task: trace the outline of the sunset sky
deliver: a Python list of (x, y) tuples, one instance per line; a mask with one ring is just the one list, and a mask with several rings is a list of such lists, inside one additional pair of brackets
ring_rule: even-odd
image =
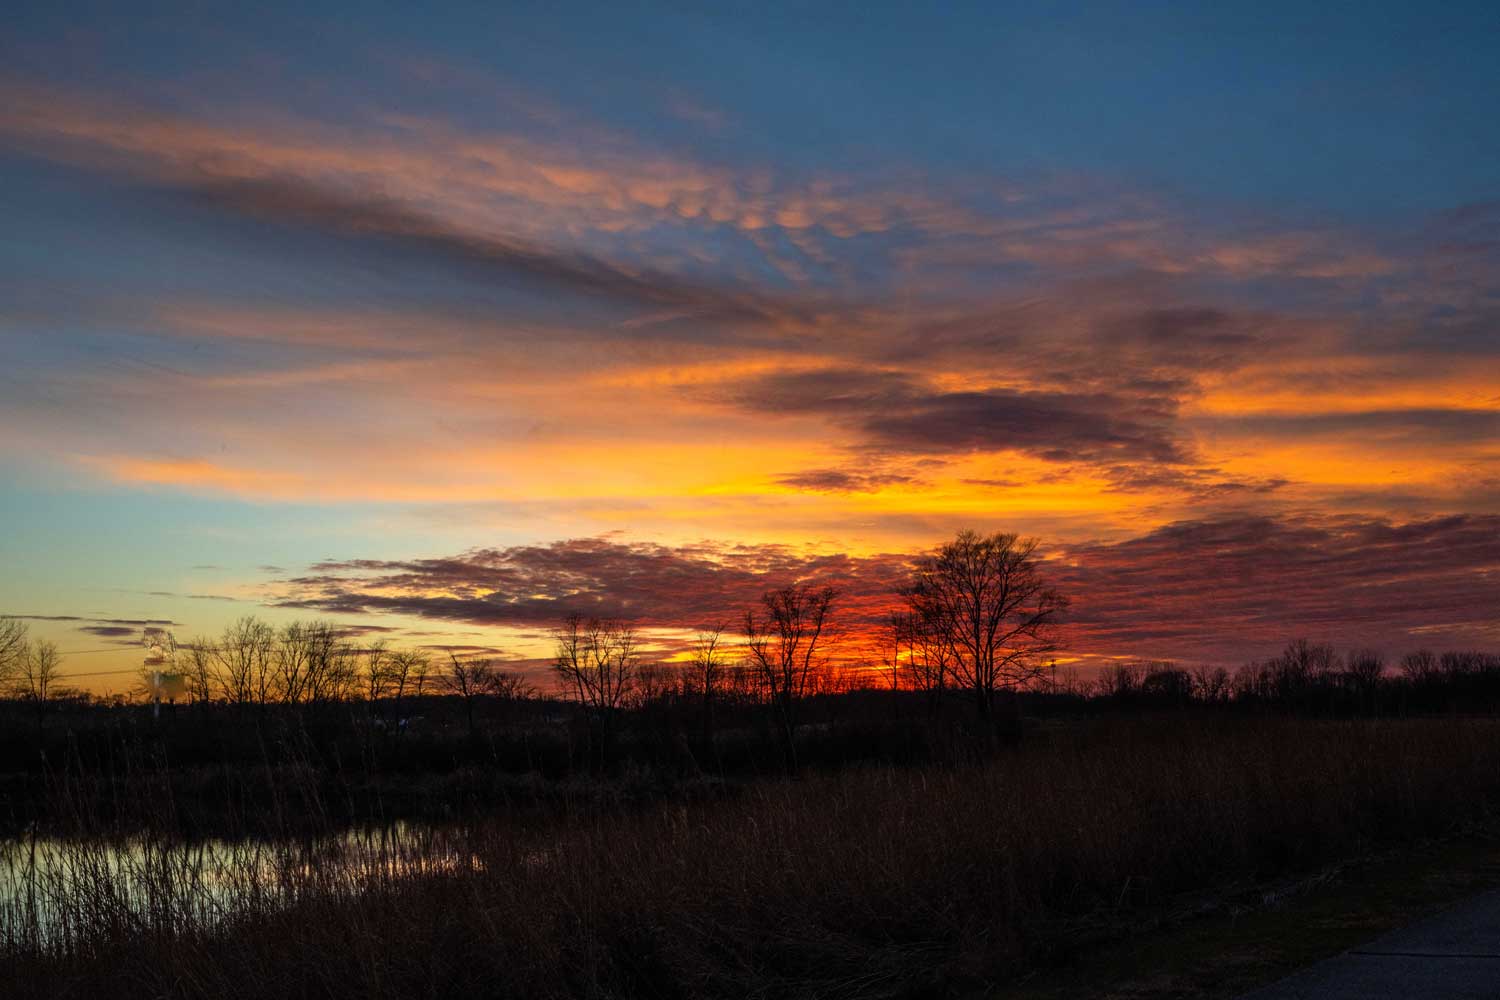
[(68, 654), (65, 671), (96, 690), (128, 685), (148, 622), (191, 637), (253, 612), (276, 622), (317, 615), (396, 641), (546, 655), (545, 628), (578, 608), (634, 618), (661, 640), (730, 616), (767, 586), (812, 577), (844, 586), (848, 622), (875, 612), (906, 558), (967, 527), (1040, 536), (1052, 575), (1073, 598), (1067, 659), (1146, 657), (1237, 664), (1300, 636), (1398, 653), (1414, 647), (1500, 646), (1500, 4), (979, 4), (676, 6), (522, 4), (289, 6), (21, 4), (0, 32), (0, 610), (23, 617)]

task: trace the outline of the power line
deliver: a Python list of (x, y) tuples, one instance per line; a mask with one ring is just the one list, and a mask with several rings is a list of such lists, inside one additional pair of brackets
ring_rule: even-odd
[(140, 672), (139, 668), (128, 669), (62, 674), (58, 676), (63, 679), (68, 679), (84, 677), (91, 677), (126, 674), (136, 674)]

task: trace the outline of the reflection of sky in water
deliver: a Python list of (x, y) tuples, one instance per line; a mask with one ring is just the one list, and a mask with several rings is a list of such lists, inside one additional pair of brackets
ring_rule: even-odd
[[(45, 942), (103, 922), (139, 927), (204, 926), (246, 911), (290, 903), (306, 892), (350, 892), (404, 878), (485, 870), (486, 863), (459, 834), (405, 822), (386, 827), (349, 830), (330, 837), (293, 841), (203, 839), (189, 842), (137, 837), (114, 840), (72, 840), (48, 837), (0, 841), (0, 939), (16, 941), (34, 932)], [(544, 855), (531, 850), (518, 855), (515, 863), (526, 866), (542, 863)], [(486, 841), (487, 857), (495, 845)]]

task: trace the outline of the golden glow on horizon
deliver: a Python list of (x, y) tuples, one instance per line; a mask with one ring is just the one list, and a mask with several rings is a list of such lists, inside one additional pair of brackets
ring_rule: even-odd
[[(1192, 204), (1117, 177), (963, 175), (933, 161), (867, 173), (725, 156), (719, 140), (699, 150), (560, 109), (512, 118), (349, 108), (343, 117), (284, 107), (167, 100), (0, 82), (0, 136), (26, 158), (59, 166), (59, 191), (88, 174), (101, 203), (147, 189), (160, 201), (123, 206), (101, 239), (96, 272), (38, 254), (37, 282), (0, 323), (35, 369), (0, 399), (2, 449), (87, 489), (164, 497), (200, 512), (228, 503), (319, 509), (309, 516), (341, 558), (438, 557), (475, 548), (606, 536), (671, 545), (709, 540), (862, 557), (926, 549), (961, 528), (1012, 529), (1072, 548), (1137, 537), (1177, 522), (1311, 516), (1401, 520), (1500, 511), (1500, 361), (1493, 355), (1493, 251), (1451, 218), (1420, 232), (1366, 228), (1233, 202)], [(121, 621), (145, 618), (125, 601), (169, 601), (161, 616), (213, 622), (277, 597), (264, 576), (202, 583), (190, 570), (151, 568), (182, 577), (119, 596)], [(475, 646), (525, 630), (458, 624), (434, 615), (371, 614), (364, 620)], [(123, 255), (135, 249), (169, 281), (140, 278)], [(154, 542), (168, 548), (202, 540), (170, 524)], [(1137, 656), (1109, 637), (1090, 660)], [(210, 587), (226, 606), (186, 603)], [(529, 654), (541, 646), (533, 628), (516, 646)], [(127, 221), (161, 212), (159, 230)], [(291, 578), (325, 553), (278, 571)]]

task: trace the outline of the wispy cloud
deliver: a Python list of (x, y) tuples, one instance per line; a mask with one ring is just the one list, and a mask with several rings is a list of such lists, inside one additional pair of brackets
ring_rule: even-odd
[[(1457, 516), (1398, 522), (1381, 518), (1241, 515), (1173, 523), (1120, 542), (1051, 547), (1045, 571), (1075, 600), (1066, 645), (1069, 655), (1087, 657), (1150, 657), (1223, 662), (1273, 652), (1290, 637), (1307, 636), (1349, 645), (1373, 645), (1394, 652), (1424, 644), (1485, 644), (1500, 636), (1482, 608), (1500, 594), (1500, 516)], [(856, 634), (878, 621), (915, 554), (833, 555), (789, 546), (706, 543), (682, 546), (581, 539), (547, 545), (478, 550), (446, 558), (405, 561), (359, 560), (317, 564), (308, 574), (282, 581), (278, 605), (347, 615), (398, 614), (506, 628), (547, 628), (571, 613), (620, 617), (654, 628), (690, 629), (733, 620), (767, 588), (805, 579), (834, 583), (845, 592), (844, 620)]]
[(1159, 650), (1174, 656), (1225, 659), (1271, 649), (1281, 640), (1305, 635), (1346, 645), (1374, 645), (1393, 653), (1425, 644), (1490, 645), (1499, 637), (1485, 609), (1500, 593), (1500, 517), (1464, 515), (1400, 522), (1380, 518), (1247, 516), (1173, 523), (1134, 539), (1114, 544), (1069, 547), (1059, 572), (1077, 593), (1073, 643), (1102, 653)]
[[(411, 116), (355, 117), (338, 126), (265, 110), (227, 119), (11, 84), (0, 127), (22, 149), (169, 195), (166, 205), (338, 243), (370, 268), (435, 269), (471, 285), (527, 288), (530, 303), (464, 298), (435, 287), (396, 308), (383, 300), (319, 305), (127, 298), (75, 306), (139, 332), (142, 349), (99, 370), (36, 363), (4, 404), (16, 440), (67, 455), (116, 482), (275, 500), (539, 503), (593, 528), (588, 511), (654, 510), (661, 519), (710, 517), (711, 504), (674, 516), (694, 497), (759, 499), (779, 529), (834, 522), (839, 504), (862, 504), (863, 523), (957, 524), (974, 505), (973, 483), (1015, 482), (1018, 466), (1032, 490), (1008, 489), (1007, 511), (1035, 524), (1060, 503), (1081, 518), (1087, 493), (1104, 531), (1209, 509), (1371, 508), (1361, 472), (1380, 449), (1406, 448), (1404, 509), (1450, 511), (1464, 484), (1487, 480), (1499, 401), (1484, 388), (1500, 359), (1466, 332), (1437, 352), (1424, 345), (1435, 287), (1476, 287), (1491, 211), (1476, 205), (1401, 243), (1344, 231), (1194, 217), (1160, 196), (1069, 180), (960, 179), (940, 188), (919, 175), (823, 177), (795, 171), (711, 165), (608, 131), (587, 159), (564, 134), (485, 130)], [(1364, 303), (1374, 294), (1392, 311), (1373, 338)], [(1324, 449), (1313, 459), (1287, 458), (1298, 443)], [(771, 258), (802, 259), (800, 278)], [(1464, 306), (1472, 326), (1483, 312), (1472, 296)]]
[(549, 627), (568, 614), (626, 618), (657, 627), (693, 628), (729, 621), (768, 587), (813, 578), (840, 583), (856, 601), (873, 597), (887, 586), (905, 557), (863, 557), (813, 552), (792, 546), (709, 543), (687, 546), (621, 542), (597, 538), (469, 552), (454, 557), (408, 561), (360, 560), (319, 563), (305, 575), (284, 580), (278, 606), (307, 608), (343, 614), (396, 613), (490, 625)]

